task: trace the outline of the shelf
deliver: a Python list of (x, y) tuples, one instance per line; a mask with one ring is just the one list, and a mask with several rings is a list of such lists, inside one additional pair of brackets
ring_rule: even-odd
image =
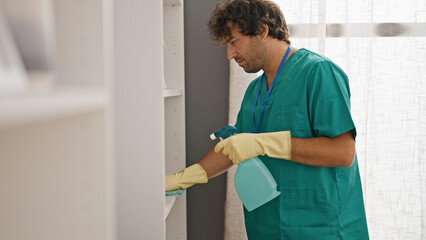
[(163, 6), (182, 6), (182, 0), (164, 0), (163, 2)]
[(165, 209), (165, 218), (166, 220), (177, 198), (177, 196), (175, 195), (171, 196), (166, 196)]
[(45, 92), (29, 92), (18, 94), (0, 96), (0, 128), (4, 128), (12, 126), (25, 125), (39, 122), (67, 117), (77, 116), (83, 114), (104, 110), (106, 102), (103, 89), (79, 89), (66, 88), (62, 89), (58, 89)]
[(183, 90), (175, 90), (167, 89), (163, 89), (163, 95), (165, 98), (168, 97), (182, 96), (183, 94)]

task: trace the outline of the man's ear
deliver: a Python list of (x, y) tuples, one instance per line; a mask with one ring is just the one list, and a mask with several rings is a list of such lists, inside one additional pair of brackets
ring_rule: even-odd
[(269, 28), (267, 24), (262, 23), (259, 27), (259, 34), (261, 38), (262, 39), (266, 39), (266, 36), (267, 38), (269, 32)]

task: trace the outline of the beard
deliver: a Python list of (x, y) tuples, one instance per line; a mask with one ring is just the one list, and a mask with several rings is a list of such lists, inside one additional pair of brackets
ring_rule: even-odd
[(247, 48), (246, 55), (241, 58), (235, 60), (238, 61), (243, 58), (243, 65), (241, 65), (245, 72), (250, 73), (255, 73), (259, 71), (263, 68), (263, 62), (264, 64), (266, 50), (264, 46), (261, 44), (261, 40), (254, 37), (252, 39), (251, 37), (249, 44)]
[(256, 65), (250, 64), (252, 65), (242, 66), (243, 68), (246, 73), (256, 73), (262, 69), (262, 68)]

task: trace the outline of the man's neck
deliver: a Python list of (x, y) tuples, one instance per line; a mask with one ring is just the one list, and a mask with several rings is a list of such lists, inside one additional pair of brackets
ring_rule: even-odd
[[(276, 74), (280, 64), (289, 46), (289, 44), (283, 41), (280, 41), (276, 39), (267, 39), (271, 42), (268, 45), (266, 62), (265, 62), (263, 70), (266, 76), (267, 80), (267, 89), (269, 89), (271, 85)], [(297, 50), (292, 48), (287, 58), (290, 57), (291, 54)]]

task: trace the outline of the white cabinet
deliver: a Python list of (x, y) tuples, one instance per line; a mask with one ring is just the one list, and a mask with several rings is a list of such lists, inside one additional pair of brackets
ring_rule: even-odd
[[(82, 1), (55, 0), (39, 2), (52, 4), (57, 54), (56, 71), (53, 78), (51, 74), (30, 75), (28, 88), (25, 92), (5, 93), (0, 94), (0, 239), (17, 240), (33, 239), (37, 240), (56, 239), (71, 240), (80, 239), (109, 240), (115, 239), (114, 194), (114, 168), (110, 137), (110, 98), (105, 87), (112, 76), (112, 70), (107, 64), (110, 59), (112, 49), (107, 48), (110, 38), (106, 36), (109, 26), (105, 22), (106, 0)], [(23, 0), (22, 8), (28, 8)], [(20, 24), (29, 24), (24, 21)]]
[[(169, 174), (180, 171), (185, 168), (186, 157), (185, 150), (185, 101), (184, 90), (185, 86), (184, 77), (184, 6), (183, 1), (173, 0), (175, 1), (164, 1), (163, 6), (163, 33), (164, 45), (163, 49), (164, 73), (164, 77), (168, 90), (164, 90), (164, 94), (165, 128), (165, 163), (165, 173)], [(181, 196), (177, 197), (174, 207), (171, 210), (166, 225), (166, 235), (167, 239), (186, 239), (186, 192)]]
[[(56, 72), (52, 82), (32, 80), (28, 91), (17, 94), (0, 95), (0, 239), (17, 240), (31, 239), (38, 240), (59, 239), (63, 240), (166, 239), (186, 239), (186, 195), (166, 199), (164, 192), (164, 175), (185, 168), (185, 129), (183, 1), (86, 0), (73, 1), (65, 0), (54, 0), (53, 5), (57, 55), (55, 59)], [(35, 82), (42, 82), (45, 87), (33, 86)], [(167, 206), (170, 213), (166, 216)]]
[[(141, 1), (122, 0), (114, 2), (114, 84), (113, 88), (115, 143), (115, 153), (117, 164), (117, 202), (118, 239), (186, 239), (186, 194), (177, 198), (166, 198), (164, 194), (164, 174), (179, 171), (185, 167), (185, 139), (184, 78), (183, 1)], [(169, 216), (164, 215), (170, 211)]]

